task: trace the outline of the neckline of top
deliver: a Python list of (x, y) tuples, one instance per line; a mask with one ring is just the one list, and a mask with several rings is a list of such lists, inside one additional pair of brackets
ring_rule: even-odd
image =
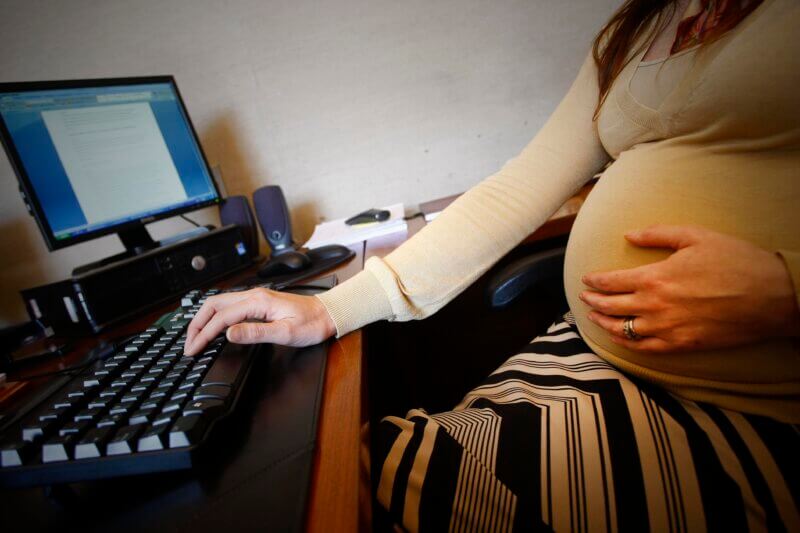
[[(621, 110), (635, 122), (647, 128), (655, 129), (665, 135), (662, 115), (672, 102), (681, 95), (685, 96), (689, 92), (688, 85), (696, 76), (699, 62), (695, 61), (677, 84), (665, 97), (657, 108), (652, 108), (641, 103), (634, 97), (630, 87), (634, 75), (644, 56), (652, 43), (652, 37), (635, 55), (621, 74), (618, 81), (622, 83), (621, 90), (615, 91), (617, 103)], [(764, 0), (760, 5), (735, 27), (710, 45), (728, 44), (762, 14), (769, 5), (773, 4), (775, 0)], [(702, 45), (698, 45), (658, 61), (665, 61), (680, 54), (695, 51)]]

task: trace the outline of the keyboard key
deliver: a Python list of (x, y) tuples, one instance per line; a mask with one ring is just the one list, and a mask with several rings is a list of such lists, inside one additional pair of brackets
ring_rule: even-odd
[(124, 422), (126, 413), (120, 414), (115, 414), (107, 416), (100, 420), (97, 424), (97, 428), (106, 427), (112, 427), (112, 428), (120, 426)]
[(197, 400), (214, 399), (224, 401), (227, 399), (231, 392), (231, 388), (226, 386), (216, 385), (200, 386), (195, 392), (193, 396), (193, 400)]
[(170, 398), (170, 401), (181, 401), (187, 399), (189, 396), (189, 392), (191, 391), (185, 390), (180, 390), (180, 389), (174, 393), (173, 394)]
[(145, 424), (151, 421), (157, 412), (157, 408), (149, 408), (145, 409), (141, 409), (135, 412), (130, 416), (129, 421), (129, 425)]
[(155, 410), (160, 409), (162, 403), (164, 403), (164, 398), (154, 398), (150, 397), (145, 399), (140, 406), (140, 410)]
[(127, 415), (132, 409), (132, 404), (120, 404), (112, 407), (109, 411), (109, 415)]
[(136, 392), (131, 392), (123, 395), (120, 401), (123, 404), (133, 404), (137, 402), (144, 397), (144, 391), (138, 391)]
[(142, 434), (138, 441), (138, 451), (141, 452), (161, 450), (165, 449), (168, 445), (169, 427), (166, 423), (158, 426), (154, 426), (150, 428)]
[(46, 411), (39, 415), (38, 419), (43, 422), (46, 421), (54, 421), (59, 419), (63, 417), (64, 413), (63, 409), (59, 410), (52, 410)]
[(27, 422), (22, 427), (22, 438), (24, 441), (31, 442), (38, 440), (43, 437), (45, 433), (53, 429), (57, 424), (57, 420), (52, 419), (43, 421), (39, 420)]
[(197, 415), (185, 416), (178, 418), (169, 433), (169, 447), (172, 448), (186, 447), (195, 444), (201, 440), (205, 431), (206, 425), (201, 416)]
[(83, 379), (83, 386), (87, 388), (98, 387), (104, 384), (109, 378), (109, 372), (104, 370), (100, 370), (95, 372)]
[(170, 401), (163, 406), (161, 412), (164, 413), (171, 413), (181, 411), (185, 402), (184, 400), (176, 400), (174, 401)]
[(130, 384), (132, 380), (129, 378), (118, 378), (114, 380), (113, 380), (111, 384), (112, 387), (120, 387), (125, 388)]
[(224, 402), (216, 399), (203, 400), (191, 401), (183, 408), (183, 416), (197, 415), (201, 415), (209, 419), (215, 417), (224, 410)]
[(199, 379), (203, 376), (203, 372), (204, 371), (201, 370), (197, 371), (193, 371), (187, 375), (187, 376), (184, 380), (184, 382), (190, 382), (199, 381)]
[(104, 454), (106, 443), (114, 430), (114, 426), (105, 426), (89, 430), (84, 437), (79, 440), (75, 447), (75, 458), (80, 459), (100, 457)]
[(73, 417), (74, 422), (85, 421), (93, 421), (99, 418), (102, 411), (102, 407), (97, 407), (91, 408), (91, 407), (81, 411)]
[(173, 369), (173, 371), (169, 372), (165, 377), (166, 380), (177, 380), (181, 378), (183, 374), (183, 372), (181, 371), (177, 371)]
[(7, 467), (22, 466), (30, 452), (30, 446), (25, 440), (17, 440), (15, 441), (8, 441), (0, 444), (0, 467), (4, 468)]
[(138, 437), (145, 429), (146, 424), (140, 424), (136, 425), (131, 425), (121, 428), (108, 443), (106, 451), (107, 455), (115, 455), (128, 454), (134, 451)]
[(62, 426), (59, 430), (59, 436), (74, 435), (76, 436), (85, 432), (89, 425), (89, 422), (84, 420), (85, 421), (75, 422), (77, 421), (70, 422)]
[(148, 398), (148, 402), (150, 400), (164, 400), (167, 398), (168, 394), (168, 389), (157, 389), (153, 392), (152, 392)]
[(177, 381), (175, 380), (167, 379), (166, 380), (159, 382), (156, 389), (158, 391), (168, 391), (170, 390), (177, 385)]
[(124, 387), (118, 386), (113, 386), (105, 388), (99, 395), (102, 398), (106, 398), (112, 400), (120, 395), (124, 391)]
[(64, 461), (69, 460), (73, 452), (74, 442), (76, 438), (76, 434), (68, 434), (53, 437), (44, 443), (42, 447), (42, 461), (46, 463), (51, 462)]
[(185, 380), (180, 383), (178, 387), (178, 391), (183, 391), (187, 393), (191, 392), (196, 386), (200, 379), (195, 379), (193, 380)]
[(80, 403), (80, 399), (67, 397), (63, 397), (54, 401), (52, 405), (52, 409), (57, 410), (67, 410)]
[(113, 401), (113, 399), (100, 397), (90, 401), (88, 405), (88, 409), (103, 409), (109, 406)]
[(72, 390), (67, 393), (67, 397), (80, 400), (86, 398), (86, 391), (82, 385), (83, 384), (80, 384), (80, 388), (76, 390)]
[(146, 382), (140, 381), (131, 386), (130, 393), (140, 393), (145, 394), (153, 387), (154, 383), (153, 381)]

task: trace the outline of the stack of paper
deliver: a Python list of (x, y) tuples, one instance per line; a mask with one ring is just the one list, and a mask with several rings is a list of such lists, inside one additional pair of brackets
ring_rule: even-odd
[(310, 239), (303, 246), (310, 249), (331, 244), (349, 245), (388, 234), (407, 231), (407, 224), (404, 218), (404, 212), (403, 203), (380, 208), (390, 211), (390, 218), (384, 221), (350, 226), (345, 223), (345, 218), (322, 223), (317, 225)]

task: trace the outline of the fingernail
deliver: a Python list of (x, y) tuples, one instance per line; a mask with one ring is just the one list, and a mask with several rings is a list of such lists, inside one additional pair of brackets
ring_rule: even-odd
[(591, 312), (587, 314), (587, 318), (594, 323), (596, 323), (596, 319), (593, 312)]
[(580, 294), (579, 292), (579, 299), (585, 302), (586, 302), (586, 294), (585, 292), (581, 292)]

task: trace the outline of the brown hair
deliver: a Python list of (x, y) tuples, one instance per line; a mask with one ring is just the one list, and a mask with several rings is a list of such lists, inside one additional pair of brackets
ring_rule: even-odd
[[(594, 41), (592, 53), (598, 69), (599, 98), (596, 110), (596, 115), (602, 105), (614, 81), (630, 60), (660, 32), (671, 19), (676, 10), (676, 0), (627, 0), (600, 31)], [(763, 0), (701, 0), (703, 11), (699, 14), (681, 21), (672, 53), (697, 44), (705, 45), (717, 39), (734, 27), (760, 4)], [(643, 34), (653, 20), (655, 21), (649, 35), (642, 40)], [(631, 53), (632, 46), (641, 39), (642, 44), (635, 52)]]

